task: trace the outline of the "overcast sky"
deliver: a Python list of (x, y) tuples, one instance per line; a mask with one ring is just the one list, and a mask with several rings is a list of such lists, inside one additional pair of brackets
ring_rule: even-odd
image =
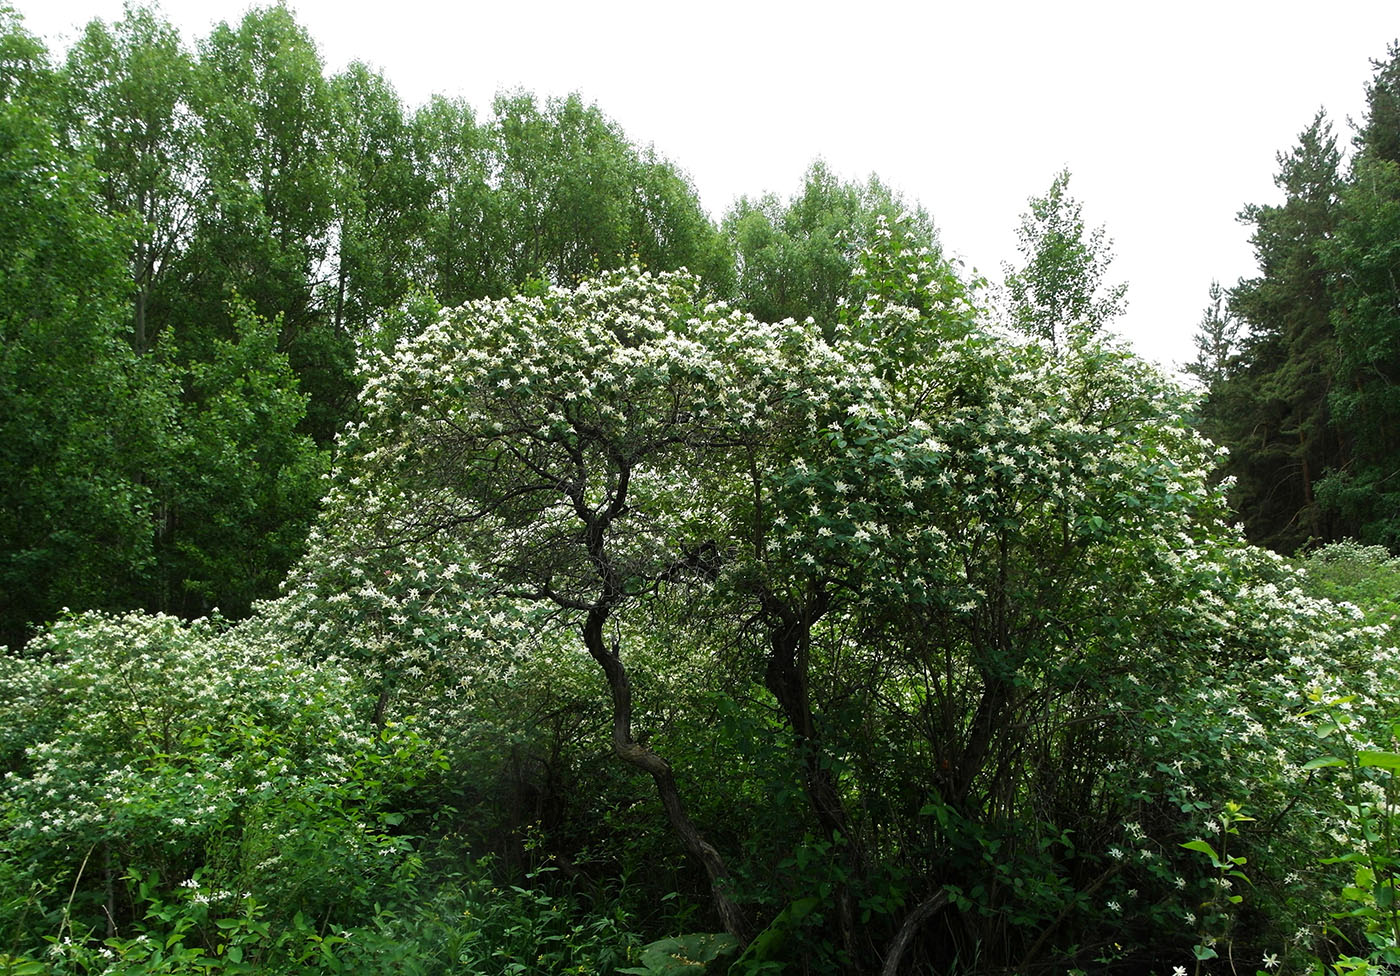
[[(1228, 285), (1255, 272), (1246, 228), (1235, 217), (1245, 202), (1276, 202), (1276, 154), (1291, 147), (1319, 108), (1326, 108), (1343, 143), (1362, 114), (1371, 65), (1400, 34), (1400, 2), (1316, 2), (994, 2), (930, 3), (715, 0), (694, 3), (526, 1), (518, 4), (411, 0), (299, 0), (288, 4), (318, 43), (330, 72), (361, 59), (382, 71), (410, 106), (437, 94), (464, 97), (484, 115), (496, 91), (521, 87), (543, 96), (577, 91), (622, 125), (632, 140), (654, 147), (690, 174), (706, 207), (718, 219), (739, 194), (794, 193), (807, 166), (818, 156), (847, 179), (874, 174), (932, 212), (946, 249), (993, 279), (1016, 254), (1014, 232), (1028, 197), (1046, 191), (1055, 172), (1067, 166), (1090, 224), (1104, 224), (1116, 247), (1111, 279), (1129, 282), (1129, 311), (1118, 325), (1143, 355), (1168, 365), (1192, 358), (1191, 338), (1214, 277)], [(31, 30), (60, 51), (88, 19), (119, 19), (122, 0), (13, 0)], [(160, 8), (193, 42), (220, 20), (237, 20), (249, 5), (245, 0), (167, 0)]]

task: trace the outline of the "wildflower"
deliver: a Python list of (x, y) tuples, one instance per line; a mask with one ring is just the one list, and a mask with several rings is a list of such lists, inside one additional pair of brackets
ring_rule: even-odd
[(1277, 967), (1280, 962), (1279, 957), (1273, 953), (1268, 953), (1263, 956), (1262, 963), (1265, 969), (1272, 969)]

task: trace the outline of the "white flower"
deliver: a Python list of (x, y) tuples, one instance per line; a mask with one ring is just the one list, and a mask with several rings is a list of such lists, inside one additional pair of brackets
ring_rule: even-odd
[(1262, 960), (1263, 966), (1267, 969), (1272, 969), (1277, 967), (1281, 963), (1277, 954), (1269, 953), (1264, 955)]

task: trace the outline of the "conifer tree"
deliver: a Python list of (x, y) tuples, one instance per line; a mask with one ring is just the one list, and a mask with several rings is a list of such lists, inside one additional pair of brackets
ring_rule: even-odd
[(1336, 227), (1341, 180), (1339, 175), (1340, 153), (1325, 114), (1319, 112), (1291, 151), (1278, 155), (1279, 171), (1274, 181), (1284, 194), (1283, 204), (1246, 206), (1239, 219), (1252, 227), (1251, 240), (1261, 273), (1230, 290), (1228, 309), (1245, 330), (1238, 371), (1213, 383), (1201, 420), (1208, 434), (1231, 450), (1224, 472), (1237, 479), (1232, 497), (1252, 541), (1290, 552), (1311, 538), (1332, 539), (1346, 531), (1333, 514), (1320, 508), (1314, 487), (1325, 471), (1340, 464), (1346, 453), (1332, 422), (1328, 397), (1333, 383), (1332, 295), (1321, 249)]
[(1357, 149), (1346, 188), (1341, 195), (1335, 233), (1323, 249), (1334, 294), (1330, 318), (1336, 332), (1336, 378), (1328, 403), (1339, 427), (1346, 430), (1352, 453), (1319, 488), (1320, 500), (1339, 515), (1364, 541), (1400, 548), (1400, 45), (1391, 45), (1387, 62), (1375, 62), (1376, 74), (1368, 89), (1368, 114), (1357, 138)]

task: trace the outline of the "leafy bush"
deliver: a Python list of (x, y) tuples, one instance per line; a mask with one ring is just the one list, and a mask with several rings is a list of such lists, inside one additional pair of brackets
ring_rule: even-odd
[(402, 831), (419, 802), (415, 792), (442, 767), (441, 757), (408, 725), (373, 727), (364, 722), (365, 703), (357, 681), (335, 662), (312, 666), (288, 657), (267, 633), (158, 616), (89, 614), (62, 621), (31, 643), (23, 655), (0, 657), (0, 684), (11, 703), (0, 736), (8, 755), (0, 817), (0, 855), (14, 890), (30, 893), (0, 920), (22, 945), (43, 933), (61, 947), (106, 937), (106, 948), (135, 959), (147, 944), (183, 947), (201, 958), (244, 953), (230, 933), (255, 934), (270, 950), (297, 932), (324, 933), (371, 916), (386, 893), (413, 880), (419, 865), (413, 838)]

